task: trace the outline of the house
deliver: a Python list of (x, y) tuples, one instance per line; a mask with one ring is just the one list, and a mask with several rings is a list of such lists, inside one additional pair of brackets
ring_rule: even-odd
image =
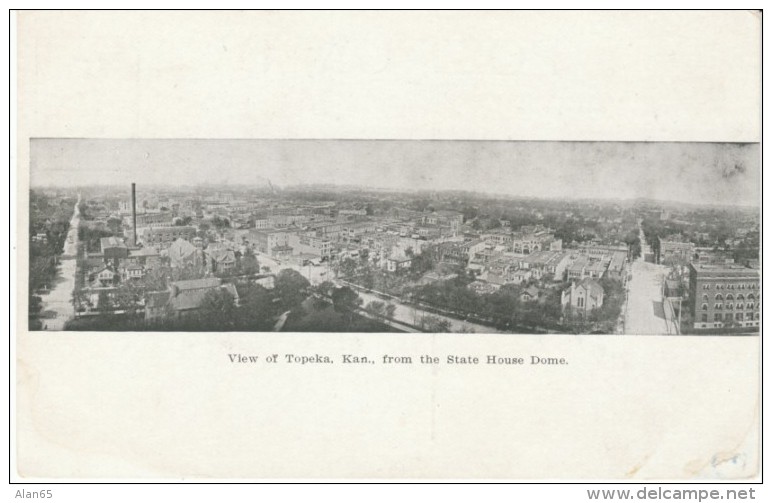
[(206, 248), (205, 252), (206, 263), (207, 269), (211, 272), (227, 272), (233, 270), (236, 264), (236, 258), (234, 250), (230, 247), (219, 244), (211, 244)]
[(233, 297), (234, 301), (238, 306), (239, 296), (234, 284), (223, 284), (221, 278), (212, 277), (199, 279), (179, 281), (171, 283), (167, 291), (149, 293), (145, 305), (145, 320), (156, 319), (171, 315), (178, 318), (193, 313), (202, 307), (208, 293), (220, 290), (225, 291)]
[(153, 247), (145, 247), (137, 249), (133, 249), (129, 251), (128, 261), (134, 264), (143, 266), (146, 271), (156, 268), (161, 265), (161, 257), (159, 251)]
[(167, 253), (172, 267), (182, 268), (195, 265), (201, 263), (201, 251), (185, 239), (179, 238), (168, 248)]
[(500, 287), (499, 285), (495, 285), (484, 281), (475, 280), (466, 287), (479, 295), (491, 294), (497, 291)]
[(385, 262), (387, 271), (392, 272), (396, 272), (402, 270), (409, 269), (412, 264), (412, 258), (407, 257), (403, 256), (401, 257), (397, 256), (393, 257), (387, 258)]
[(521, 301), (525, 302), (529, 302), (538, 300), (539, 294), (539, 290), (535, 285), (531, 285), (522, 292), (521, 297)]
[(503, 285), (508, 284), (507, 277), (501, 274), (498, 274), (491, 271), (488, 271), (481, 276), (481, 277), (486, 283), (496, 290), (500, 289)]
[(103, 287), (112, 286), (118, 283), (120, 279), (120, 275), (110, 266), (105, 266), (90, 275), (90, 280), (92, 287), (96, 288)]
[(570, 306), (576, 311), (585, 315), (590, 313), (594, 309), (602, 307), (604, 298), (604, 291), (601, 285), (593, 279), (586, 278), (578, 282), (574, 282), (561, 294), (561, 303), (564, 309)]
[(87, 253), (81, 262), (81, 266), (86, 273), (89, 278), (90, 278), (96, 273), (102, 270), (106, 265), (103, 260), (102, 256), (89, 256)]
[(100, 239), (100, 249), (105, 263), (110, 263), (111, 261), (116, 268), (119, 262), (119, 261), (128, 258), (129, 254), (128, 248), (123, 239), (118, 237), (105, 237)]
[(533, 277), (533, 271), (526, 269), (518, 269), (511, 272), (509, 276), (512, 282), (516, 284), (521, 284), (526, 282)]
[(145, 269), (142, 265), (134, 264), (129, 264), (121, 268), (121, 276), (124, 281), (129, 280), (137, 280), (142, 278), (145, 274)]

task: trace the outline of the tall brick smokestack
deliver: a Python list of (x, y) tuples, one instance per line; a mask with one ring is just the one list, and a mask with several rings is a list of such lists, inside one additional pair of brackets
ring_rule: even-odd
[(132, 182), (131, 187), (132, 211), (133, 235), (133, 245), (136, 246), (138, 241), (137, 238), (137, 231), (136, 196), (136, 184)]

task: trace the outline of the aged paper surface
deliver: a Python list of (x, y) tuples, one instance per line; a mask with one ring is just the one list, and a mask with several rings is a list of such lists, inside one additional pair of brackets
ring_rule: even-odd
[[(52, 332), (26, 331), (26, 266), (31, 138), (395, 139), (760, 142), (760, 17), (753, 12), (736, 12), (196, 12), (23, 12), (18, 14), (18, 175), (19, 319), (16, 337), (16, 470), (25, 479), (226, 478), (255, 479), (285, 478), (666, 479), (746, 479), (759, 475), (760, 337), (649, 337), (572, 335)], [(533, 355), (564, 358), (569, 364), (561, 367), (232, 365), (227, 358), (229, 354), (361, 354), (370, 356)], [(598, 180), (616, 192), (615, 180)]]

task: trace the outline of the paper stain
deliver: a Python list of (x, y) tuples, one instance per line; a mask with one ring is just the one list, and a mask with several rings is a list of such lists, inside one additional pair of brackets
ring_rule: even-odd
[[(740, 468), (745, 472), (748, 455), (740, 449), (749, 435), (758, 424), (756, 420), (753, 420), (744, 433), (739, 438), (733, 448), (713, 454), (709, 459), (696, 459), (691, 461), (683, 467), (689, 477), (698, 477), (707, 467), (718, 469), (728, 464), (736, 465), (741, 462)], [(756, 476), (758, 472), (758, 464), (749, 474), (734, 478), (752, 478)], [(757, 398), (753, 411), (754, 418), (759, 418), (759, 403)]]
[(633, 478), (648, 461), (651, 457), (653, 453), (648, 453), (643, 459), (627, 472), (626, 472), (624, 477)]

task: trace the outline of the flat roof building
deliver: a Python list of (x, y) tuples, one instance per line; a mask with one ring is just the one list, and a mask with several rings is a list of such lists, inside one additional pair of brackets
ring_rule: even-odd
[(758, 269), (734, 264), (716, 265), (691, 262), (689, 266), (689, 305), (694, 329), (705, 329), (747, 327), (760, 327), (760, 275)]

